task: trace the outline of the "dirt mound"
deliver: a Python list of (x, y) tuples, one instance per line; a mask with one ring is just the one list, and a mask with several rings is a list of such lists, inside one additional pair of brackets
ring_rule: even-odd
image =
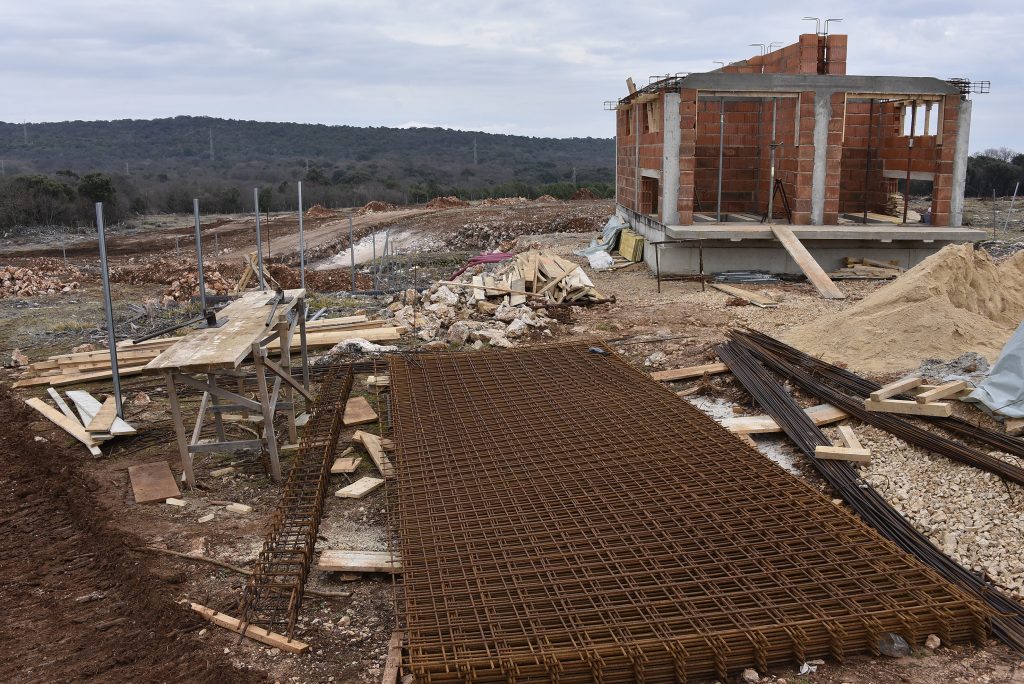
[(334, 212), (320, 204), (315, 204), (308, 209), (305, 213), (305, 217), (314, 219), (321, 218), (329, 218), (334, 216)]
[(72, 266), (64, 266), (61, 262), (60, 266), (47, 268), (44, 264), (35, 269), (25, 267), (5, 266), (0, 267), (0, 298), (9, 297), (21, 297), (70, 292), (79, 289), (82, 273)]
[(527, 198), (519, 197), (507, 197), (503, 198), (489, 198), (482, 201), (481, 204), (485, 206), (513, 206), (523, 204), (528, 202)]
[(469, 203), (455, 196), (446, 196), (444, 197), (437, 197), (429, 201), (426, 205), (427, 208), (434, 209), (441, 209), (454, 208), (468, 206)]
[(538, 203), (544, 203), (559, 202), (558, 198), (548, 194), (538, 196), (534, 201)]
[(806, 352), (833, 362), (842, 362), (857, 370), (879, 373), (915, 368), (925, 359), (948, 359), (972, 350), (993, 361), (1024, 316), (1024, 251), (997, 265), (988, 254), (965, 244), (947, 246), (898, 278), (843, 312), (827, 316), (784, 333), (782, 339)]
[(395, 205), (387, 202), (379, 201), (370, 201), (357, 212), (361, 215), (368, 213), (376, 213), (394, 211), (398, 208)]
[[(0, 515), (0, 548), (6, 550), (0, 568), (0, 635), (5, 643), (0, 655), (0, 667), (6, 681), (61, 682), (146, 682), (163, 681), (235, 683), (266, 680), (258, 673), (235, 669), (228, 658), (208, 642), (190, 635), (205, 623), (177, 603), (180, 591), (155, 577), (145, 556), (130, 551), (144, 542), (114, 529), (105, 512), (109, 502), (96, 495), (97, 483), (80, 470), (81, 454), (62, 447), (67, 437), (31, 411), (6, 387), (0, 387), (0, 410), (9, 428), (0, 439)], [(39, 442), (30, 425), (45, 427), (46, 441)]]
[(572, 195), (571, 200), (592, 200), (597, 199), (596, 195), (592, 191), (587, 188), (580, 188)]
[[(199, 282), (197, 270), (195, 268), (175, 274), (164, 294), (178, 301), (187, 301), (199, 295)], [(219, 271), (204, 271), (204, 277), (207, 294), (228, 295), (234, 284), (229, 282)]]

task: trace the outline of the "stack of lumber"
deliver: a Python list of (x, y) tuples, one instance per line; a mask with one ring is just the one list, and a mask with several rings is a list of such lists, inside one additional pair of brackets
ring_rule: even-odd
[(883, 262), (867, 258), (856, 258), (846, 257), (844, 267), (828, 275), (834, 279), (893, 279), (902, 273), (903, 269), (899, 267), (898, 261)]
[(618, 249), (619, 254), (626, 259), (632, 262), (637, 262), (641, 260), (643, 255), (644, 241), (643, 237), (628, 228), (623, 228), (620, 233)]
[[(42, 385), (61, 386), (111, 378), (110, 353), (105, 349), (93, 351), (56, 355), (29, 365), (14, 386), (19, 387)], [(329, 347), (347, 339), (360, 338), (375, 342), (398, 340), (405, 328), (388, 326), (386, 320), (369, 320), (365, 314), (338, 318), (317, 320), (307, 324), (307, 344), (308, 348)], [(144, 366), (182, 338), (177, 336), (144, 341), (137, 344), (127, 341), (118, 344), (119, 375), (123, 377), (140, 374)], [(300, 347), (299, 335), (294, 335), (292, 342), (292, 351), (298, 351)], [(271, 351), (279, 349), (279, 342), (275, 341), (270, 344)]]
[(78, 412), (77, 416), (64, 399), (55, 389), (49, 387), (48, 392), (59, 412), (42, 399), (32, 397), (25, 402), (31, 407), (87, 447), (94, 456), (101, 455), (98, 445), (117, 436), (136, 434), (136, 430), (116, 415), (116, 404), (113, 396), (109, 397), (102, 403), (86, 391), (67, 391), (67, 396), (74, 404)]
[(593, 283), (579, 265), (546, 251), (531, 250), (518, 255), (504, 275), (502, 284), (510, 290), (524, 292), (522, 295), (511, 294), (510, 305), (525, 303), (526, 294), (546, 296), (557, 303), (565, 302), (594, 301), (604, 298), (594, 287)]
[[(946, 417), (951, 416), (952, 406), (948, 403), (939, 400), (960, 398), (970, 393), (971, 389), (965, 381), (954, 381), (939, 385), (927, 385), (921, 377), (913, 376), (890, 383), (871, 393), (868, 399), (864, 400), (865, 409), (869, 411), (910, 415)], [(914, 400), (902, 400), (890, 398), (901, 394), (909, 394), (915, 396)]]
[[(243, 272), (231, 293), (235, 295), (250, 286), (257, 287), (259, 283), (258, 273), (259, 267), (257, 254), (254, 252), (247, 255)], [(268, 288), (277, 288), (278, 284), (270, 274), (269, 271), (264, 264), (263, 273), (265, 284)]]

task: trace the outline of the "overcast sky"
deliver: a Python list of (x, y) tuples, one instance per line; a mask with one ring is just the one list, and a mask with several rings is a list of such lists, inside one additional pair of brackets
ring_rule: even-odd
[(971, 150), (1003, 145), (1024, 151), (1024, 75), (1024, 6), (1020, 2), (872, 1), (797, 4), (719, 0), (712, 2), (605, 2), (601, 0), (429, 2), (287, 0), (231, 2), (183, 0), (0, 0), (0, 120), (12, 122), (166, 117), (186, 114), (257, 120), (383, 126), (423, 125), (540, 136), (613, 136), (613, 117), (601, 104), (624, 95), (627, 75), (643, 85), (650, 75), (714, 69), (713, 60), (736, 61), (758, 51), (748, 43), (794, 42), (799, 33), (813, 31), (813, 23), (800, 21), (806, 13), (845, 19), (830, 30), (850, 34), (849, 74), (956, 76), (992, 81), (992, 94), (975, 96)]

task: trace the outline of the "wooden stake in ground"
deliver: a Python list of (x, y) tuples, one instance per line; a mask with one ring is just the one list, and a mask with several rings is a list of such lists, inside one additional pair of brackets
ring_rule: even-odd
[(251, 639), (290, 653), (300, 654), (306, 652), (310, 648), (308, 644), (264, 629), (254, 625), (244, 625), (240, 620), (197, 603), (190, 603), (191, 609), (216, 625), (242, 635)]

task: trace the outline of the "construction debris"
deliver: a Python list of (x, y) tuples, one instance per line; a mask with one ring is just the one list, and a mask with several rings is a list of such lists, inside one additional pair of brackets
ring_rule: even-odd
[(867, 258), (857, 258), (845, 257), (845, 267), (828, 274), (833, 280), (838, 279), (893, 279), (903, 273), (903, 269), (899, 267), (899, 262), (894, 260), (890, 263), (882, 262)]
[(333, 218), (336, 213), (320, 204), (313, 204), (305, 213), (305, 217), (313, 219), (328, 218)]
[(444, 209), (468, 206), (469, 203), (455, 196), (446, 196), (444, 197), (437, 197), (430, 200), (425, 206), (429, 209)]
[(393, 204), (386, 202), (373, 200), (366, 204), (356, 212), (359, 215), (363, 215), (369, 213), (373, 213), (388, 212), (397, 210), (397, 207)]
[(70, 266), (59, 269), (50, 269), (49, 273), (45, 275), (37, 270), (22, 267), (4, 266), (0, 268), (0, 298), (11, 297), (24, 297), (51, 294), (68, 293), (79, 289), (82, 275), (78, 269)]

